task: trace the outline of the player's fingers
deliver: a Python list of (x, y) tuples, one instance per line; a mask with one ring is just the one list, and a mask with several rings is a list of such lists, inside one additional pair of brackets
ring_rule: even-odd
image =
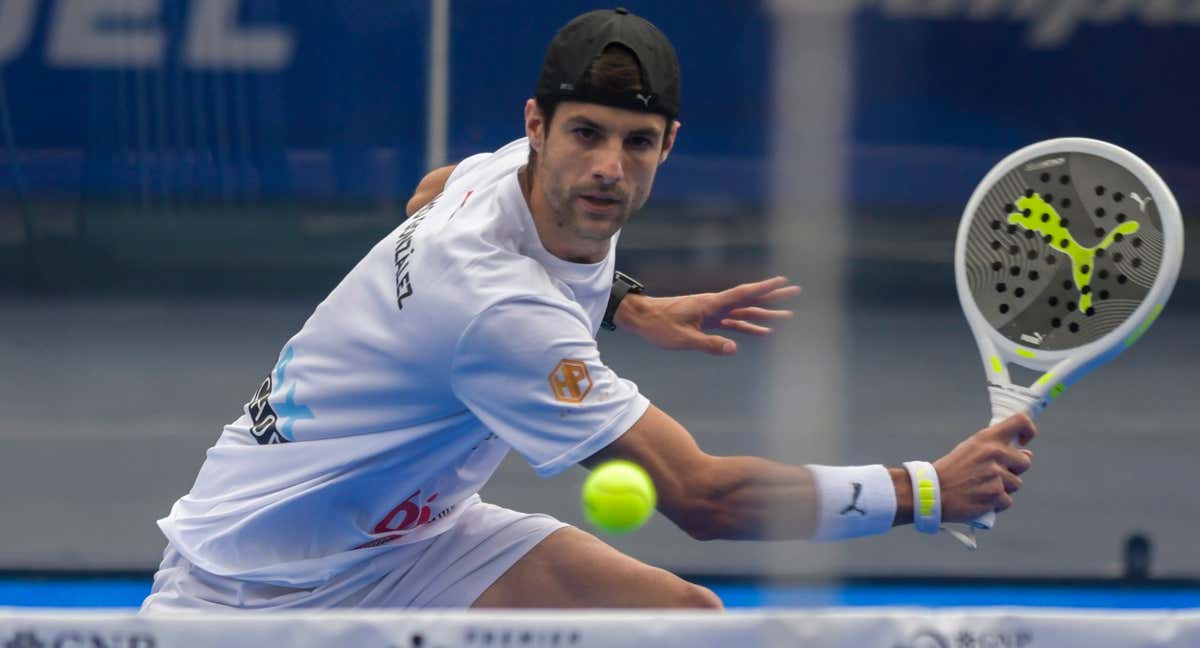
[(745, 307), (732, 310), (728, 313), (730, 318), (743, 319), (751, 319), (761, 321), (774, 321), (792, 318), (794, 316), (794, 312), (790, 310), (769, 309), (758, 307)]
[(756, 282), (741, 284), (716, 294), (717, 301), (725, 307), (738, 307), (757, 303), (765, 296), (776, 290), (786, 286), (788, 280), (783, 275)]
[(798, 285), (789, 285), (773, 290), (757, 299), (759, 303), (770, 303), (786, 299), (797, 296), (802, 292), (802, 287)]
[(765, 336), (771, 334), (771, 329), (767, 327), (762, 326), (741, 320), (733, 319), (723, 319), (720, 323), (723, 329), (759, 336)]
[(1021, 414), (1017, 416), (1017, 440), (1020, 446), (1028, 445), (1032, 441), (1036, 435), (1036, 427), (1032, 419), (1027, 414)]
[(1031, 418), (1026, 413), (1018, 413), (1007, 418), (986, 429), (984, 436), (1007, 443), (1015, 441), (1021, 445), (1027, 445), (1036, 436), (1036, 428)]
[(1029, 470), (1032, 466), (1032, 458), (1031, 453), (1022, 449), (1006, 448), (1004, 456), (1004, 465), (1014, 474), (1019, 475)]
[(1001, 512), (1010, 508), (1013, 504), (1013, 498), (1008, 493), (1000, 493), (994, 500), (993, 504), (995, 512)]
[(1001, 477), (1004, 487), (1004, 492), (1011, 495), (1020, 489), (1023, 484), (1023, 480), (1018, 476), (1008, 471), (1003, 471)]
[(715, 335), (710, 335), (699, 333), (689, 337), (685, 344), (686, 347), (701, 350), (711, 355), (720, 356), (726, 356), (736, 353), (736, 343), (730, 339)]

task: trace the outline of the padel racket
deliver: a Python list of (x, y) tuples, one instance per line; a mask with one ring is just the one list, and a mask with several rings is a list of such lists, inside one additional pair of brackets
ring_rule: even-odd
[[(1035, 143), (1008, 156), (992, 169), (973, 192), (964, 212), (956, 238), (955, 271), (959, 300), (975, 338), (987, 376), (993, 424), (1020, 411), (1035, 417), (1068, 387), (1136, 342), (1159, 316), (1175, 284), (1182, 258), (1184, 239), (1179, 208), (1170, 190), (1150, 166), (1123, 148), (1093, 139), (1063, 138)], [(952, 534), (970, 548), (975, 549), (975, 529), (991, 529), (996, 521), (994, 511), (971, 522), (971, 534)], [(1010, 363), (1045, 373), (1028, 386), (1014, 384), (1007, 369)]]

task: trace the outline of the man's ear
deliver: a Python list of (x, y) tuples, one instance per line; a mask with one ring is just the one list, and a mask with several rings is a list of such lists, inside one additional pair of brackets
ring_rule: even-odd
[(668, 131), (664, 136), (664, 144), (661, 151), (659, 165), (666, 161), (674, 145), (680, 128), (682, 124), (678, 120), (673, 120), (670, 125)]
[(540, 154), (543, 148), (545, 133), (545, 123), (543, 114), (535, 99), (529, 98), (524, 106), (524, 115), (526, 134), (532, 148)]

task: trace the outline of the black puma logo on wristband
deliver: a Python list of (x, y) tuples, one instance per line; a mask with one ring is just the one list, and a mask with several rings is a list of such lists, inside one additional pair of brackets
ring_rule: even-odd
[(845, 515), (851, 512), (857, 512), (864, 516), (868, 515), (865, 510), (858, 507), (857, 503), (862, 491), (862, 484), (859, 482), (851, 482), (853, 489), (853, 497), (850, 504), (840, 512), (841, 515)]

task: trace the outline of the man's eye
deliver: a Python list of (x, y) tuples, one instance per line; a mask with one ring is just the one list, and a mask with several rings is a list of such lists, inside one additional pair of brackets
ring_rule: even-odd
[(637, 136), (629, 139), (629, 144), (636, 149), (643, 149), (648, 148), (653, 145), (653, 141), (647, 137)]
[(585, 141), (589, 141), (593, 140), (597, 137), (598, 133), (596, 130), (584, 127), (580, 127), (574, 131), (579, 138)]

